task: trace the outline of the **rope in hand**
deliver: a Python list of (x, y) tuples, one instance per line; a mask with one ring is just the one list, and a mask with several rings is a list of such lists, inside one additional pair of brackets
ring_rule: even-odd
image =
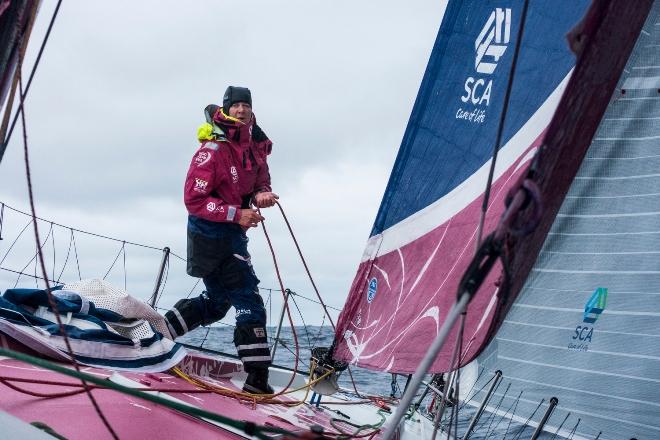
[[(295, 327), (288, 303), (288, 296), (285, 292), (285, 288), (283, 283), (274, 249), (265, 225), (265, 221), (262, 221), (261, 224), (270, 250), (279, 284), (284, 301), (283, 308), (287, 311), (287, 316), (291, 326), (291, 330), (294, 341), (295, 355), (294, 371), (298, 369), (299, 359), (300, 355), (299, 348), (299, 343), (295, 329)], [(294, 382), (296, 374), (294, 373), (291, 377), (288, 383), (276, 396), (285, 392)], [(261, 214), (260, 208), (256, 208), (260, 216)], [(277, 344), (278, 340), (274, 342)]]

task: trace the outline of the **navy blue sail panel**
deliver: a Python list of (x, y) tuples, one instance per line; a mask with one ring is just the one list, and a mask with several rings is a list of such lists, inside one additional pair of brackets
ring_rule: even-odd
[[(490, 159), (502, 109), (523, 7), (523, 0), (494, 1), (468, 0), (449, 3), (390, 178), (370, 236), (378, 234), (438, 200), (472, 175)], [(569, 72), (575, 61), (564, 36), (576, 23), (576, 17), (582, 17), (591, 1), (585, 0), (545, 0), (530, 2), (502, 144), (511, 139), (547, 99)]]

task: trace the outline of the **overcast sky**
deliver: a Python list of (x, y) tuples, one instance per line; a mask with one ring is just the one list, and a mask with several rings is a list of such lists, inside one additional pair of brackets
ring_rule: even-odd
[[(189, 162), (197, 148), (196, 127), (203, 122), (203, 108), (210, 103), (220, 103), (227, 84), (250, 87), (256, 119), (275, 144), (269, 160), (274, 191), (278, 193), (324, 299), (331, 307), (342, 308), (354, 276), (409, 117), (444, 10), (444, 1), (268, 0), (247, 2), (207, 1), (112, 1), (65, 0), (26, 102), (27, 127), (38, 216), (72, 227), (161, 248), (166, 246), (185, 257), (186, 214), (181, 191)], [(273, 240), (285, 285), (304, 296), (314, 295), (278, 210), (265, 210), (266, 226)], [(16, 130), (0, 168), (0, 201), (22, 210), (29, 211), (20, 132)], [(127, 290), (141, 299), (150, 296), (160, 258), (160, 252), (126, 246)], [(75, 234), (83, 278), (104, 277), (122, 244)], [(250, 231), (250, 250), (262, 287), (277, 287), (272, 260), (260, 227)], [(165, 308), (190, 292), (196, 280), (185, 274), (185, 265), (173, 259), (161, 304)], [(46, 249), (50, 272), (60, 275), (71, 233), (56, 227)], [(21, 270), (34, 251), (34, 237), (26, 231), (1, 266)], [(45, 0), (39, 13), (26, 62), (28, 72), (57, 1)], [(28, 219), (5, 209), (0, 260)], [(321, 312), (316, 304), (298, 300), (307, 324), (321, 322)], [(107, 279), (123, 288), (123, 253)], [(61, 279), (78, 280), (77, 270), (70, 257)], [(2, 289), (13, 286), (17, 276), (0, 270)], [(278, 315), (281, 299), (275, 298), (271, 314)], [(18, 285), (31, 286), (35, 283), (23, 277)], [(41, 223), (42, 240), (50, 228)]]

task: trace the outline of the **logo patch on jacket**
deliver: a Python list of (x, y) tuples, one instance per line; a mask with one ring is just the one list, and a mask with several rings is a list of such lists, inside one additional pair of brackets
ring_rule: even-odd
[(210, 202), (206, 205), (206, 209), (210, 212), (213, 212), (224, 213), (225, 209), (224, 210), (224, 206), (216, 204), (215, 202)]
[(192, 189), (197, 192), (206, 193), (208, 182), (202, 179), (196, 178), (195, 179), (195, 187)]
[(194, 162), (198, 167), (203, 165), (207, 163), (211, 158), (211, 152), (207, 151), (199, 151), (195, 157)]
[(230, 169), (230, 174), (232, 175), (232, 179), (233, 183), (237, 183), (238, 181), (238, 176), (237, 171), (235, 166), (231, 166)]
[(266, 333), (264, 328), (260, 327), (257, 327), (253, 329), (256, 337), (259, 338), (261, 338), (266, 337)]

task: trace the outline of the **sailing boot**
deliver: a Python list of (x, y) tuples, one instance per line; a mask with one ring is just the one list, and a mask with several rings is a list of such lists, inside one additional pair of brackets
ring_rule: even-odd
[(189, 332), (201, 325), (207, 325), (217, 321), (223, 318), (231, 306), (228, 300), (219, 301), (209, 297), (206, 291), (196, 298), (183, 299), (179, 300), (165, 315), (165, 320), (170, 333), (172, 340)]
[(238, 354), (248, 375), (242, 391), (255, 394), (272, 394), (275, 393), (268, 383), (269, 370), (268, 369), (271, 363), (270, 350), (267, 340), (267, 335), (265, 326), (261, 324), (248, 323), (238, 324), (234, 332), (234, 342), (236, 346)]
[(273, 388), (268, 384), (269, 372), (268, 368), (255, 368), (249, 372), (246, 380), (242, 389), (245, 392), (256, 394), (274, 394)]

